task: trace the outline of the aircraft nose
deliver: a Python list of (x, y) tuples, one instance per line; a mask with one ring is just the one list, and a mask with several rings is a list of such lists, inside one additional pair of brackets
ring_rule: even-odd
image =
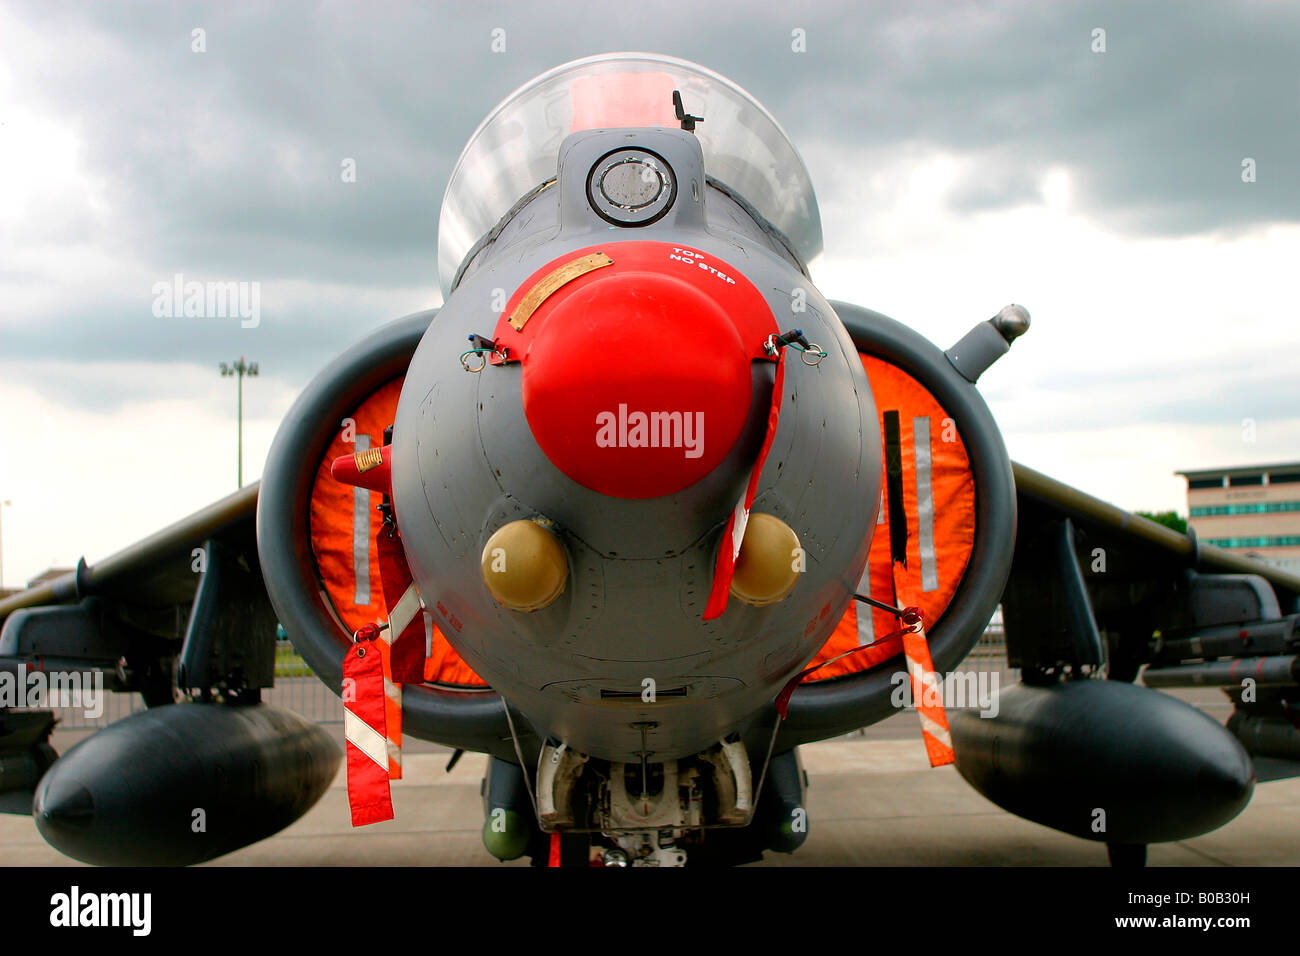
[(749, 352), (733, 320), (715, 297), (704, 291), (693, 276), (642, 270), (603, 275), (556, 302), (523, 363), (522, 396), (527, 423), (548, 460), (574, 481), (600, 494), (629, 499), (651, 498), (675, 493), (702, 479), (723, 461), (739, 436), (750, 413), (752, 386)]
[(92, 794), (83, 784), (59, 778), (53, 786), (38, 787), (32, 811), (44, 827), (51, 824), (55, 829), (64, 828), (88, 829), (93, 825), (95, 809)]
[(1197, 775), (1196, 792), (1204, 794), (1208, 802), (1229, 805), (1245, 805), (1253, 792), (1256, 781), (1254, 763), (1244, 751), (1233, 748), (1224, 748), (1215, 754), (1207, 756)]

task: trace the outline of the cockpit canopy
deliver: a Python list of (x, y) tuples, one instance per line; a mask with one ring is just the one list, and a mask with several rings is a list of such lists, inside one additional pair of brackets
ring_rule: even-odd
[(804, 263), (809, 263), (823, 250), (820, 217), (808, 171), (785, 132), (761, 104), (731, 81), (694, 63), (654, 53), (612, 53), (576, 60), (553, 69), (526, 83), (498, 105), (473, 134), (455, 165), (443, 200), (439, 225), (439, 278), (444, 297), (449, 293), (465, 255), (524, 195), (555, 176), (559, 144), (571, 133), (586, 129), (649, 126), (672, 128), (679, 126), (672, 103), (672, 91), (680, 90), (685, 112), (704, 119), (694, 128), (702, 147), (708, 176), (738, 194), (785, 236)]

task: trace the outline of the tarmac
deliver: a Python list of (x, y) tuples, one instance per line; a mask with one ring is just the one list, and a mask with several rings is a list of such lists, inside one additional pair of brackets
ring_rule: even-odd
[[(904, 712), (853, 736), (802, 746), (800, 752), (808, 777), (808, 840), (792, 855), (769, 853), (758, 866), (1106, 866), (1105, 846), (1073, 838), (1004, 812), (969, 787), (952, 767), (929, 768), (914, 714)], [(527, 860), (501, 864), (487, 854), (479, 837), (483, 821), (479, 787), (487, 758), (468, 753), (447, 773), (448, 752), (419, 743), (404, 755), (405, 779), (392, 784), (395, 820), (355, 830), (351, 829), (343, 771), (320, 802), (300, 820), (273, 837), (205, 865), (216, 866), (527, 866)], [(1216, 831), (1191, 840), (1151, 846), (1148, 861), (1151, 866), (1300, 866), (1300, 777), (1258, 783), (1251, 803), (1235, 820)], [(30, 817), (0, 814), (0, 866), (78, 866), (42, 841)], [(1223, 722), (1231, 707), (1218, 691), (1192, 691), (1181, 695)], [(73, 741), (73, 732), (56, 732), (53, 743), (60, 752)]]

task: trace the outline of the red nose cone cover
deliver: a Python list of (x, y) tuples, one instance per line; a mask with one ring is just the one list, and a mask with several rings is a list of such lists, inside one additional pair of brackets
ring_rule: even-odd
[(515, 352), (523, 351), (522, 394), (525, 415), (536, 440), (549, 460), (574, 481), (598, 493), (624, 498), (651, 498), (679, 492), (709, 474), (732, 451), (751, 410), (751, 364), (775, 323), (768, 307), (753, 285), (717, 259), (670, 259), (674, 246), (663, 242), (628, 242), (602, 246), (615, 265), (593, 271), (552, 294), (518, 335)]

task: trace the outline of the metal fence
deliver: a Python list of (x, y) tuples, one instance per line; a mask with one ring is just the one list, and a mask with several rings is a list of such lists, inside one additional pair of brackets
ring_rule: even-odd
[(967, 656), (957, 667), (957, 671), (984, 670), (1010, 670), (1007, 666), (1007, 656), (1004, 630), (1000, 605), (983, 634)]
[(274, 687), (263, 691), (262, 697), (263, 701), (298, 713), (308, 719), (320, 723), (342, 723), (344, 712), (342, 700), (321, 681), (313, 676), (277, 679)]
[(140, 694), (136, 693), (127, 694), (105, 691), (96, 702), (97, 714), (82, 707), (52, 707), (59, 729), (70, 730), (99, 729), (128, 716), (147, 709)]
[(279, 640), (277, 644), (275, 686), (262, 692), (263, 701), (298, 713), (308, 719), (320, 723), (342, 723), (344, 710), (341, 698), (314, 676), (312, 671), (287, 640)]

